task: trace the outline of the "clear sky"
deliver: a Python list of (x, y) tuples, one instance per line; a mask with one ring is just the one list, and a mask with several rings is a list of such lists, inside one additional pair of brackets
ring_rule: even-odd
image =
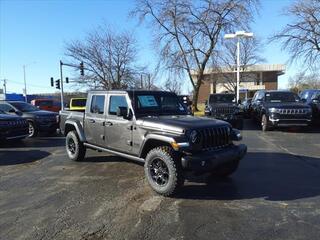
[[(7, 87), (8, 92), (22, 92), (23, 84), (23, 65), (26, 65), (27, 93), (52, 92), (56, 90), (50, 87), (50, 77), (59, 78), (59, 60), (66, 60), (64, 53), (65, 42), (83, 38), (87, 32), (99, 25), (106, 24), (116, 29), (133, 31), (139, 44), (140, 52), (139, 57), (141, 64), (154, 64), (156, 56), (151, 44), (152, 36), (146, 25), (138, 26), (137, 21), (128, 17), (128, 13), (134, 6), (134, 0), (38, 0), (34, 1), (28, 0), (0, 0), (0, 79), (8, 78)], [(264, 41), (275, 31), (280, 29), (288, 19), (280, 15), (283, 8), (289, 4), (291, 0), (261, 0), (262, 6), (260, 13), (256, 18), (256, 22), (252, 25), (254, 34), (258, 36)], [(268, 63), (286, 63), (288, 55), (281, 51), (279, 44), (264, 44), (264, 49), (262, 53)], [(286, 88), (287, 78), (298, 70), (297, 66), (292, 65), (287, 70), (285, 75), (281, 76), (279, 82), (280, 88)], [(71, 91), (70, 87), (66, 89)]]

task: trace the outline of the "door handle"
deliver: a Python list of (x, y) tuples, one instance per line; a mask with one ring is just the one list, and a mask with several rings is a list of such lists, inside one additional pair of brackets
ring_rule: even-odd
[(112, 126), (114, 124), (111, 122), (106, 122), (105, 125), (108, 126)]
[(91, 123), (95, 123), (95, 120), (94, 119), (90, 119), (89, 122)]

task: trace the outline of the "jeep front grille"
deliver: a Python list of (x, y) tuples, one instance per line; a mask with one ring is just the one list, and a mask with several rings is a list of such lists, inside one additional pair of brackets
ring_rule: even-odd
[(305, 114), (308, 112), (304, 109), (280, 109), (277, 111), (281, 114), (290, 114), (288, 115), (295, 114)]
[(235, 108), (231, 107), (217, 107), (213, 108), (213, 113), (216, 114), (221, 114), (225, 115), (232, 114), (235, 112)]
[(229, 127), (225, 126), (224, 127), (212, 128), (201, 129), (200, 131), (202, 147), (203, 150), (215, 149), (224, 147), (230, 144), (230, 137), (231, 139), (230, 133), (231, 129)]

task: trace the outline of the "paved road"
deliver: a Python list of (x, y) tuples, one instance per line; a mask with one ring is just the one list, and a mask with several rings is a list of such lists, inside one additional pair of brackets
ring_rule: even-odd
[(160, 197), (151, 191), (144, 179), (143, 167), (139, 164), (116, 157), (90, 151), (86, 160), (80, 163), (71, 162), (64, 155), (64, 138), (42, 138), (25, 141), (23, 146), (16, 144), (0, 147), (0, 239), (6, 240), (17, 239), (228, 239), (232, 240), (243, 239), (320, 239), (320, 131), (314, 132), (276, 131), (263, 133), (247, 122), (243, 141), (248, 145), (249, 151), (237, 172), (229, 179), (222, 181), (210, 181), (204, 184), (203, 177), (191, 177), (179, 195), (174, 198)]

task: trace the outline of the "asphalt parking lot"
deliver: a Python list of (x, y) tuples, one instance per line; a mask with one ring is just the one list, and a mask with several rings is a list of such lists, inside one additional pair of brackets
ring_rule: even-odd
[(248, 153), (237, 172), (228, 179), (204, 181), (204, 177), (192, 177), (178, 195), (172, 198), (161, 197), (151, 191), (144, 179), (143, 167), (139, 164), (120, 158), (88, 150), (86, 161), (82, 162), (71, 162), (65, 155), (63, 138), (59, 137), (25, 140), (23, 144), (13, 143), (0, 147), (0, 239), (8, 240), (15, 239), (230, 239), (320, 239), (320, 130), (311, 131), (281, 130), (263, 133), (247, 120), (243, 133), (244, 141), (248, 146)]

